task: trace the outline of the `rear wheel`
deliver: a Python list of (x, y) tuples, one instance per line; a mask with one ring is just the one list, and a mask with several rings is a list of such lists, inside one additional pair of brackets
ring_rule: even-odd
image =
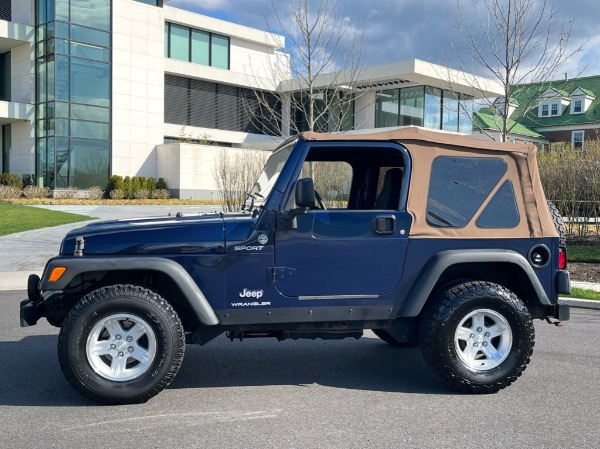
[(499, 285), (486, 282), (469, 282), (452, 288), (437, 296), (423, 317), (420, 333), (422, 353), (431, 370), (453, 388), (467, 393), (493, 393), (508, 386), (522, 374), (529, 362), (533, 349), (535, 337), (532, 319), (523, 302), (513, 293)]
[(182, 362), (185, 346), (183, 329), (177, 314), (165, 300), (155, 293), (142, 287), (129, 285), (116, 285), (92, 291), (78, 302), (66, 317), (59, 335), (58, 349), (59, 359), (63, 373), (74, 388), (87, 397), (102, 403), (117, 404), (144, 402), (160, 392), (173, 380)]

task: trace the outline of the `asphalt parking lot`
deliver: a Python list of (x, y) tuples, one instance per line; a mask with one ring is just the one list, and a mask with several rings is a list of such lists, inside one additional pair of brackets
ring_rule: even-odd
[(57, 330), (43, 320), (35, 327), (19, 328), (18, 303), (26, 292), (0, 292), (0, 352), (3, 366), (0, 370), (0, 448), (79, 448), (83, 447), (122, 448), (128, 446), (139, 448), (189, 447), (238, 448), (597, 448), (600, 440), (600, 344), (600, 311), (574, 310), (571, 322), (560, 328), (536, 321), (537, 342), (532, 361), (522, 378), (496, 395), (478, 396), (456, 394), (446, 388), (428, 371), (418, 349), (394, 349), (368, 333), (361, 340), (323, 341), (283, 341), (262, 339), (230, 342), (223, 336), (203, 347), (188, 346), (183, 367), (170, 387), (147, 403), (133, 406), (98, 406), (81, 397), (64, 380), (56, 358)]

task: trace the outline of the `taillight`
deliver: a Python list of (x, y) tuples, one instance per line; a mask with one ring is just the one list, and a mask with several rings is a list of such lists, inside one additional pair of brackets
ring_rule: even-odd
[(567, 265), (567, 254), (565, 248), (560, 247), (562, 248), (559, 248), (558, 259), (558, 268), (562, 270), (562, 269), (566, 269)]

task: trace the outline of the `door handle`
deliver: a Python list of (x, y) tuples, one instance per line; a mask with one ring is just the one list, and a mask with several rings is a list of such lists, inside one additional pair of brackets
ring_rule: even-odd
[(385, 217), (376, 217), (373, 221), (373, 233), (380, 235), (387, 235), (395, 233), (396, 223), (396, 216), (387, 216)]

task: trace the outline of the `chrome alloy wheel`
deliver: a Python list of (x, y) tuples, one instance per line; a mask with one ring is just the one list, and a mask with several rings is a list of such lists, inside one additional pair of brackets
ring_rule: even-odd
[(101, 319), (93, 326), (87, 340), (86, 347), (87, 359), (94, 371), (99, 375), (109, 380), (119, 382), (131, 380), (145, 373), (150, 367), (155, 359), (157, 347), (157, 340), (154, 330), (147, 322), (136, 316), (129, 314), (114, 314)]
[(465, 366), (473, 370), (486, 371), (498, 367), (508, 356), (512, 347), (513, 339), (511, 327), (505, 317), (496, 311), (488, 309), (479, 309), (471, 312), (463, 318), (457, 327), (454, 338), (455, 349), (460, 360)]

